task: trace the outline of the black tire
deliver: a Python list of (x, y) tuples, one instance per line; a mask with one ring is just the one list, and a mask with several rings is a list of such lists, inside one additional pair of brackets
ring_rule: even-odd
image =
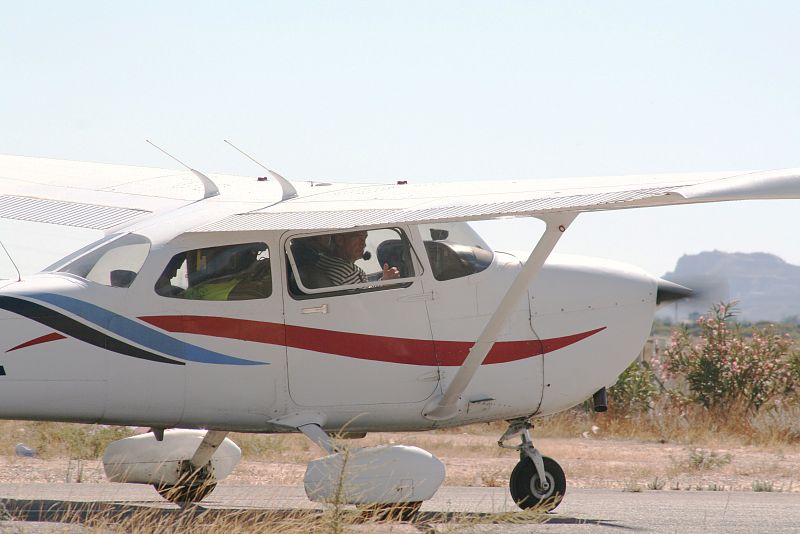
[(171, 485), (167, 486), (153, 485), (158, 493), (165, 499), (182, 507), (199, 502), (211, 493), (216, 487), (216, 483), (200, 483), (202, 484), (184, 485)]
[(540, 480), (532, 460), (527, 456), (517, 464), (512, 472), (509, 485), (511, 494), (513, 499), (521, 509), (529, 509), (537, 506), (546, 511), (550, 511), (556, 508), (565, 494), (566, 488), (566, 480), (563, 470), (556, 461), (548, 457), (543, 457), (545, 475), (550, 487), (545, 491), (541, 489)]

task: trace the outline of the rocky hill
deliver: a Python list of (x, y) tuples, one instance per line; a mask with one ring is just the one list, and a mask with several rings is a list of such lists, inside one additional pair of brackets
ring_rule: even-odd
[(694, 313), (705, 313), (713, 302), (737, 300), (740, 319), (750, 321), (766, 320), (770, 321), (797, 320), (800, 315), (800, 266), (790, 264), (778, 257), (767, 253), (732, 253), (713, 251), (692, 255), (685, 255), (678, 260), (675, 270), (665, 274), (663, 278), (685, 285), (698, 293), (699, 298), (666, 307), (659, 312), (659, 316), (682, 320)]

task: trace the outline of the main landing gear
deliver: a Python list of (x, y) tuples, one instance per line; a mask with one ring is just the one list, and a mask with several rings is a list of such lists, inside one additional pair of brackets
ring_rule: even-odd
[[(211, 458), (227, 436), (227, 431), (207, 431), (200, 444), (195, 451), (191, 459), (180, 461), (178, 465), (178, 479), (176, 484), (154, 484), (155, 489), (164, 498), (182, 507), (201, 501), (216, 488), (216, 480), (211, 462)], [(162, 442), (164, 438), (163, 430), (160, 435)]]
[(214, 490), (216, 486), (216, 483), (209, 463), (199, 469), (195, 468), (188, 459), (179, 463), (179, 471), (181, 474), (179, 478), (178, 483), (169, 485), (159, 484), (153, 484), (153, 485), (161, 497), (183, 507), (199, 502)]
[[(543, 457), (539, 451), (535, 448), (531, 440), (530, 431), (534, 426), (526, 419), (516, 419), (509, 421), (509, 427), (498, 441), (498, 445), (503, 448), (514, 449), (520, 452), (520, 460), (512, 472), (509, 485), (512, 498), (520, 508), (525, 509), (537, 507), (546, 511), (551, 511), (557, 507), (566, 491), (566, 480), (563, 470), (556, 461), (548, 457)], [(521, 445), (506, 445), (505, 442), (517, 436), (521, 437)]]

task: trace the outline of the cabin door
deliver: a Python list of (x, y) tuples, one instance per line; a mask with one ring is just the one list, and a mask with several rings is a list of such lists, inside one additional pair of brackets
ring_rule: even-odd
[[(351, 406), (424, 402), (434, 393), (438, 382), (438, 368), (419, 273), (421, 269), (404, 230), (397, 228), (382, 228), (359, 233), (312, 235), (286, 235), (283, 241), (283, 249), (286, 254), (284, 300), (289, 389), (292, 400), (301, 406)], [(349, 261), (345, 248), (349, 248), (356, 261)], [(390, 265), (388, 274), (384, 273), (383, 264)]]

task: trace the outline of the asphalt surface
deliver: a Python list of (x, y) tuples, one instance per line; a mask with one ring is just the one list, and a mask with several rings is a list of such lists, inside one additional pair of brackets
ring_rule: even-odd
[[(433, 532), (443, 530), (448, 532), (559, 533), (615, 533), (638, 532), (680, 533), (764, 533), (800, 532), (800, 493), (673, 491), (646, 491), (635, 493), (612, 490), (570, 490), (556, 512), (541, 518), (533, 518), (517, 511), (506, 488), (442, 487), (432, 499), (426, 502), (414, 523), (385, 525), (367, 524), (358, 529), (367, 532)], [(110, 514), (120, 517), (145, 509), (161, 520), (178, 520), (188, 514), (215, 514), (223, 516), (263, 510), (275, 511), (276, 517), (301, 510), (324, 510), (324, 506), (308, 501), (301, 486), (243, 486), (221, 485), (197, 508), (183, 510), (161, 499), (151, 487), (125, 484), (0, 484), (0, 532), (46, 533), (61, 532), (82, 532), (81, 523), (99, 514)]]

